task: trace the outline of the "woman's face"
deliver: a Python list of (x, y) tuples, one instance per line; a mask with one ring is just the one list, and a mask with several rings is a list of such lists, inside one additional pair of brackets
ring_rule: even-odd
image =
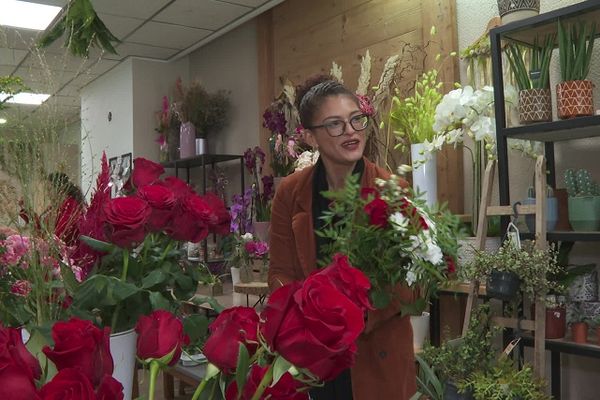
[[(350, 122), (351, 118), (363, 115), (358, 106), (357, 101), (346, 95), (336, 95), (334, 96), (329, 96), (324, 100), (319, 109), (315, 114), (312, 123), (313, 129), (307, 129), (309, 143), (318, 148), (321, 157), (332, 163), (343, 165), (353, 166), (358, 160), (362, 158), (366, 141), (365, 132), (368, 130), (357, 131), (351, 126)], [(343, 134), (333, 138), (325, 127), (314, 127), (326, 124), (330, 127), (329, 131), (333, 131), (332, 127), (343, 125)]]

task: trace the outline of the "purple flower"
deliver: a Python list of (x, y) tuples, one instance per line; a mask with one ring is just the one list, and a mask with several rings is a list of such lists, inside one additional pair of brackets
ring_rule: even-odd
[(274, 133), (285, 134), (287, 130), (286, 128), (287, 122), (284, 114), (280, 111), (272, 111), (267, 109), (263, 115), (263, 126), (269, 130)]

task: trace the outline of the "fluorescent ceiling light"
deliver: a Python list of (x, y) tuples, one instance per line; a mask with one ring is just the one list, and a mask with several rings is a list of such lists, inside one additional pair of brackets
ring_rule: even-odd
[(0, 124), (6, 124), (7, 122), (8, 121), (4, 118), (0, 118)]
[(61, 7), (29, 2), (13, 0), (0, 0), (0, 25), (36, 30), (45, 30), (60, 11)]
[[(40, 105), (51, 96), (48, 94), (39, 94), (22, 92), (15, 95), (6, 102), (11, 103), (22, 104), (35, 105)], [(4, 93), (0, 93), (0, 101), (3, 101), (10, 96)]]

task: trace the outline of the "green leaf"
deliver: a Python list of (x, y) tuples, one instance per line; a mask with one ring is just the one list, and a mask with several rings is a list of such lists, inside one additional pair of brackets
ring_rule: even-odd
[(201, 338), (205, 337), (208, 333), (208, 329), (209, 321), (206, 315), (200, 314), (193, 314), (184, 318), (183, 321), (184, 332), (188, 335), (190, 339), (190, 343), (197, 343)]
[(160, 309), (169, 310), (170, 306), (170, 303), (161, 293), (157, 292), (150, 292), (149, 297), (150, 302), (153, 310), (157, 310)]
[(370, 294), (373, 306), (377, 309), (381, 309), (386, 307), (390, 302), (391, 298), (390, 294), (386, 291), (382, 290), (373, 290)]
[(426, 308), (427, 304), (426, 300), (424, 298), (420, 298), (411, 303), (401, 305), (401, 316), (410, 315), (420, 316)]
[[(239, 345), (238, 357), (236, 371), (235, 379), (238, 388), (243, 388), (246, 382), (248, 373), (250, 366), (250, 356), (246, 347), (245, 344), (240, 342)], [(243, 389), (239, 389), (238, 392), (241, 393)]]
[(211, 297), (200, 297), (195, 296), (191, 300), (194, 304), (199, 305), (205, 304), (205, 303), (209, 304), (216, 313), (220, 313), (224, 310), (224, 306), (221, 305), (215, 298)]
[(292, 365), (291, 363), (281, 356), (278, 356), (275, 361), (273, 368), (273, 381), (272, 385), (276, 385), (277, 383), (285, 373), (289, 370)]
[(93, 249), (102, 252), (109, 253), (118, 248), (118, 247), (110, 243), (109, 243), (89, 237), (90, 236), (80, 235), (81, 242), (82, 241)]
[(147, 289), (153, 287), (160, 284), (164, 283), (169, 277), (162, 269), (152, 270), (152, 272), (142, 279), (142, 288)]

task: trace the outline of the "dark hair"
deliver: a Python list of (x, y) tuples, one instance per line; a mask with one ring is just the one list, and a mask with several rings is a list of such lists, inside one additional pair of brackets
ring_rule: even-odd
[(308, 79), (301, 85), (297, 86), (296, 91), (296, 104), (299, 114), (301, 124), (305, 127), (309, 127), (312, 123), (314, 115), (325, 99), (330, 96), (345, 95), (350, 97), (358, 103), (355, 94), (348, 89), (329, 75), (317, 75)]

